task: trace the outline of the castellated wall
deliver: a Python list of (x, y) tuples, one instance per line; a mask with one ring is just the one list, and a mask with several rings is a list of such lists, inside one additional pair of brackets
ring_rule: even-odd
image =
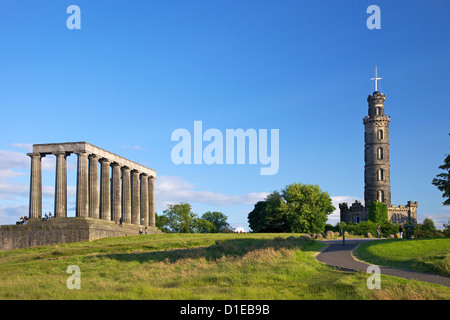
[[(396, 206), (397, 205), (392, 205), (388, 207), (388, 220), (393, 223), (404, 224), (408, 224), (410, 220), (414, 225), (417, 224), (417, 208), (418, 206), (417, 202), (408, 201), (406, 206), (402, 205)], [(340, 221), (347, 223), (356, 223), (364, 221), (368, 221), (368, 207), (363, 207), (360, 201), (355, 201), (349, 208), (348, 203), (343, 203), (339, 204), (340, 210)]]
[[(64, 243), (78, 242), (83, 241), (91, 241), (107, 237), (117, 237), (131, 235), (138, 235), (140, 229), (145, 230), (145, 226), (124, 223), (120, 225), (113, 221), (107, 221), (91, 218), (83, 218), (75, 217), (73, 218), (53, 218), (46, 221), (32, 220), (26, 225), (2, 225), (0, 228), (0, 251)], [(148, 234), (161, 233), (160, 230), (154, 227), (147, 227)]]

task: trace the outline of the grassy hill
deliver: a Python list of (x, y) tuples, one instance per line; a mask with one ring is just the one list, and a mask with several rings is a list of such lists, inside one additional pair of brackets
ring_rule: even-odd
[(446, 238), (439, 238), (435, 239), (415, 239), (411, 240), (397, 239), (393, 239), (382, 241), (376, 241), (361, 244), (355, 251), (355, 255), (360, 259), (376, 265), (387, 266), (410, 269), (425, 272), (437, 273), (444, 276), (450, 277), (450, 239)]
[[(386, 276), (382, 276), (382, 290), (367, 290), (366, 282), (369, 275), (365, 273), (342, 273), (318, 262), (314, 257), (325, 244), (318, 242), (300, 240), (298, 234), (159, 234), (102, 239), (95, 241), (0, 252), (0, 299), (213, 299), (270, 299), (450, 299), (450, 288)], [(70, 265), (79, 266), (81, 273), (81, 289), (68, 290), (66, 284), (69, 275), (66, 271)], [(285, 240), (292, 235), (295, 240)]]

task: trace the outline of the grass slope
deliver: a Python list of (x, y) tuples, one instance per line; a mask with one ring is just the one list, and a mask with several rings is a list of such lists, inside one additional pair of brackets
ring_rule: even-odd
[[(342, 273), (318, 262), (313, 256), (325, 245), (319, 242), (301, 240), (294, 234), (295, 240), (284, 240), (292, 234), (161, 234), (102, 239), (95, 241), (0, 252), (0, 299), (217, 299), (231, 300), (236, 299), (388, 299), (450, 299), (450, 288), (390, 277), (382, 275), (382, 290), (368, 290), (366, 284), (368, 275), (364, 273)], [(78, 265), (81, 271), (81, 290), (69, 290), (65, 284), (69, 276), (66, 272), (69, 265)]]
[(410, 240), (398, 239), (394, 239), (379, 241), (373, 241), (361, 244), (355, 251), (356, 257), (367, 262), (378, 265), (402, 268), (411, 269), (424, 272), (436, 273), (450, 277), (450, 238), (440, 238), (438, 239), (414, 239)]

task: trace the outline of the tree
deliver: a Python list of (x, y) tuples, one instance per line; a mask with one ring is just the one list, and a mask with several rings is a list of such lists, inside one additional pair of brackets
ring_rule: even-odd
[(432, 184), (436, 186), (439, 190), (443, 192), (442, 197), (447, 199), (442, 203), (445, 205), (450, 205), (450, 153), (445, 159), (443, 165), (439, 166), (439, 169), (444, 170), (444, 172), (440, 173), (432, 180)]
[(178, 204), (169, 204), (168, 207), (161, 216), (155, 215), (155, 223), (158, 228), (165, 232), (190, 233), (210, 233), (217, 232), (216, 226), (213, 222), (208, 220), (216, 216), (218, 223), (224, 224), (223, 218), (225, 218), (226, 227), (228, 225), (226, 222), (226, 216), (220, 213), (216, 212), (209, 214), (205, 213), (200, 219), (196, 213), (192, 212), (192, 206), (188, 203), (180, 203)]
[(278, 191), (274, 191), (266, 197), (264, 201), (260, 201), (255, 204), (254, 209), (250, 212), (248, 216), (249, 226), (253, 232), (267, 232), (290, 232), (286, 231), (289, 227), (288, 222), (286, 219), (287, 217), (282, 209), (284, 207), (284, 203), (281, 195)]
[(177, 204), (169, 204), (167, 209), (163, 211), (165, 215), (166, 222), (166, 226), (173, 232), (186, 233), (190, 233), (195, 231), (194, 224), (194, 219), (197, 218), (196, 214), (192, 212), (191, 204), (187, 203), (181, 203)]
[(214, 224), (211, 222), (201, 218), (194, 218), (192, 222), (191, 232), (198, 233), (214, 233), (216, 232), (216, 228)]
[(388, 211), (387, 207), (384, 203), (376, 201), (375, 201), (370, 204), (369, 209), (369, 215), (368, 217), (370, 221), (375, 222), (379, 224), (383, 224), (387, 222), (388, 222)]
[(250, 228), (255, 232), (320, 232), (324, 230), (328, 215), (332, 213), (335, 209), (332, 205), (331, 199), (327, 192), (322, 192), (320, 188), (316, 185), (310, 185), (294, 183), (285, 187), (281, 192), (275, 191), (268, 195), (265, 200), (256, 203), (254, 209), (249, 213), (248, 218)]
[(158, 215), (156, 212), (155, 215), (155, 226), (159, 229), (164, 232), (168, 232), (170, 231), (167, 227), (167, 222), (168, 224), (167, 217), (164, 215)]
[(265, 216), (265, 208), (267, 204), (266, 201), (259, 201), (254, 205), (254, 209), (248, 214), (248, 218), (249, 226), (252, 230), (254, 232), (265, 232), (265, 223), (266, 225)]
[(436, 228), (434, 222), (431, 218), (425, 218), (423, 221), (422, 225), (422, 229), (425, 231), (431, 231), (436, 230)]
[(318, 185), (310, 185), (294, 183), (285, 187), (282, 191), (282, 196), (286, 202), (286, 206), (285, 210), (290, 224), (290, 232), (311, 232), (315, 233), (323, 231), (327, 220), (327, 216), (333, 212), (335, 208), (332, 204), (331, 198), (327, 192), (322, 192)]
[(227, 221), (227, 216), (220, 212), (213, 211), (215, 212), (208, 211), (203, 214), (201, 218), (211, 223), (212, 223), (213, 227), (214, 227), (211, 232), (220, 232), (224, 229), (226, 228), (230, 229), (231, 228)]

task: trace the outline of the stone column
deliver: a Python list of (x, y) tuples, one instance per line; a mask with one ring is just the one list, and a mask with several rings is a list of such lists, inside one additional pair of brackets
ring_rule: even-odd
[(27, 155), (31, 157), (31, 163), (30, 186), (29, 213), (29, 217), (30, 219), (42, 217), (42, 177), (41, 160), (42, 156), (39, 154), (33, 154), (31, 153)]
[(122, 216), (121, 192), (121, 168), (119, 164), (117, 163), (113, 163), (112, 166), (112, 208), (111, 215), (113, 216), (110, 218), (114, 221), (119, 222), (119, 220)]
[(132, 219), (130, 218), (132, 217), (131, 210), (131, 180), (130, 172), (131, 170), (127, 167), (123, 167), (122, 170), (122, 199), (123, 217), (123, 221), (126, 223), (131, 223)]
[(139, 172), (135, 170), (132, 171), (131, 181), (132, 201), (131, 205), (132, 211), (132, 224), (140, 225), (140, 193), (139, 186), (140, 182), (139, 177)]
[(93, 154), (89, 156), (89, 217), (99, 219), (99, 171), (98, 169), (99, 157)]
[[(146, 226), (150, 225), (148, 223), (148, 207), (149, 209), (148, 202), (148, 176), (145, 174), (141, 174), (140, 179), (140, 198), (141, 196), (140, 203), (140, 215), (141, 219), (140, 223)], [(144, 219), (143, 221), (141, 220)]]
[(107, 159), (104, 158), (100, 160), (101, 166), (101, 175), (100, 198), (100, 218), (106, 220), (111, 220), (111, 199), (110, 194), (111, 190), (110, 179), (110, 166), (111, 162)]
[(155, 194), (154, 183), (155, 179), (152, 175), (148, 179), (148, 191), (149, 197), (148, 195), (149, 201), (149, 226), (151, 227), (155, 227)]
[(55, 153), (56, 159), (56, 168), (55, 191), (54, 216), (57, 217), (67, 217), (67, 174), (66, 153)]
[(89, 196), (88, 191), (89, 193), (88, 178), (88, 154), (83, 152), (84, 153), (77, 153), (78, 157), (77, 176), (77, 184), (76, 207), (76, 217), (88, 217), (89, 209), (89, 201), (88, 203)]

